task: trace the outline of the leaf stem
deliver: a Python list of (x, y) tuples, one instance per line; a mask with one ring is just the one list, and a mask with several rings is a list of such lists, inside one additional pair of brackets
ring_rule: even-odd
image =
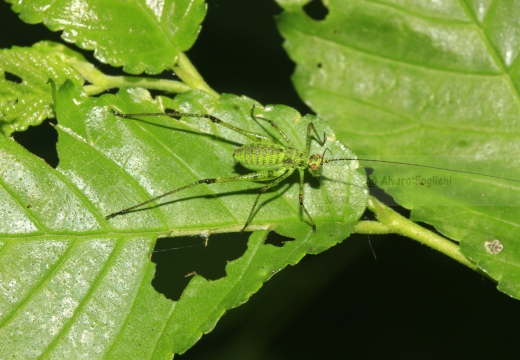
[(178, 81), (142, 77), (122, 76), (110, 76), (104, 75), (104, 78), (100, 81), (92, 82), (92, 85), (83, 86), (85, 91), (88, 95), (96, 95), (112, 88), (133, 87), (140, 87), (151, 90), (159, 90), (171, 93), (181, 93), (186, 92), (192, 89), (190, 86)]
[(376, 216), (379, 222), (373, 221), (360, 221), (356, 227), (356, 232), (366, 234), (383, 234), (394, 233), (406, 236), (419, 242), (429, 246), (434, 249), (446, 255), (473, 270), (479, 269), (475, 264), (471, 262), (461, 253), (459, 248), (455, 243), (422, 227), (399, 214), (372, 196), (369, 196), (368, 207)]
[(184, 53), (180, 53), (177, 63), (173, 70), (174, 70), (175, 74), (188, 85), (193, 88), (199, 89), (207, 92), (215, 96), (219, 96), (219, 94), (210, 87), (204, 80), (200, 74), (195, 67)]
[(202, 90), (218, 97), (220, 95), (208, 86), (200, 74), (185, 54), (181, 53), (173, 70), (182, 81), (178, 81), (154, 78), (127, 76), (111, 76), (107, 75), (95, 68), (92, 64), (69, 57), (62, 58), (75, 68), (81, 75), (85, 79), (92, 85), (85, 85), (84, 89), (88, 95), (96, 95), (113, 88), (132, 87), (140, 87), (151, 90), (158, 90), (173, 93), (181, 93), (186, 92), (194, 88)]
[(372, 235), (376, 234), (379, 235), (392, 233), (391, 229), (387, 226), (377, 221), (359, 221), (355, 226), (355, 231), (356, 233)]

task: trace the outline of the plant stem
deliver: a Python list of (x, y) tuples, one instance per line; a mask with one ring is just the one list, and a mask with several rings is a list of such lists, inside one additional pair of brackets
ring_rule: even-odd
[(389, 227), (377, 221), (359, 221), (355, 226), (355, 231), (356, 233), (372, 235), (377, 234), (381, 235), (384, 234), (388, 234), (392, 232)]
[(151, 90), (158, 90), (173, 93), (183, 93), (195, 88), (205, 91), (215, 96), (219, 96), (219, 94), (209, 87), (200, 74), (184, 53), (180, 53), (177, 63), (173, 70), (182, 81), (178, 81), (154, 78), (127, 76), (109, 76), (96, 69), (92, 64), (72, 58), (63, 58), (70, 64), (79, 71), (83, 78), (88, 81), (91, 85), (84, 86), (84, 89), (88, 95), (96, 95), (110, 89), (135, 86)]
[(200, 74), (195, 67), (184, 53), (180, 53), (177, 63), (173, 70), (178, 77), (185, 83), (191, 87), (205, 91), (216, 96), (220, 95), (210, 87), (204, 80)]
[(98, 81), (90, 85), (86, 85), (84, 89), (88, 95), (96, 95), (112, 88), (132, 87), (140, 87), (151, 90), (159, 90), (171, 93), (182, 93), (190, 90), (193, 88), (183, 83), (178, 81), (150, 78), (126, 76), (110, 76), (104, 75), (103, 81)]
[(455, 243), (424, 228), (402, 216), (375, 198), (370, 195), (368, 203), (368, 207), (376, 216), (379, 222), (371, 221), (360, 221), (356, 227), (356, 232), (366, 234), (383, 234), (394, 233), (406, 236), (419, 242), (429, 246), (434, 249), (448, 256), (473, 270), (479, 269), (475, 264), (471, 262), (461, 253), (459, 248)]

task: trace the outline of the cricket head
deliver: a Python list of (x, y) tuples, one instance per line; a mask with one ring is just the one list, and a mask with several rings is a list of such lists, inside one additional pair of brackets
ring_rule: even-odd
[(321, 173), (321, 169), (323, 164), (323, 155), (321, 154), (311, 154), (308, 159), (308, 163), (307, 161), (309, 172), (313, 175), (311, 176), (319, 177)]

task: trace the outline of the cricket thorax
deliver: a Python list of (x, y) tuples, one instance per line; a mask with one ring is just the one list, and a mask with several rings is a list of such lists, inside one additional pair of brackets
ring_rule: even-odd
[(280, 145), (275, 143), (254, 142), (242, 146), (235, 149), (233, 156), (236, 161), (246, 168), (253, 170), (270, 170), (277, 169), (283, 166), (294, 163), (297, 152), (295, 148)]

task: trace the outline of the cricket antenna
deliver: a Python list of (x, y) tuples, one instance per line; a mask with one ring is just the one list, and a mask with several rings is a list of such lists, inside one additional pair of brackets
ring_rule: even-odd
[(474, 175), (484, 176), (486, 177), (504, 180), (515, 182), (520, 182), (520, 180), (499, 176), (469, 171), (459, 170), (440, 167), (410, 163), (382, 160), (370, 159), (356, 158), (358, 159), (352, 158), (334, 158), (332, 159), (323, 159), (323, 163), (327, 163), (335, 161), (353, 161), (355, 160), (360, 161), (381, 163), (397, 165), (410, 166), (414, 166), (414, 167), (430, 169), (448, 171), (459, 173)]

